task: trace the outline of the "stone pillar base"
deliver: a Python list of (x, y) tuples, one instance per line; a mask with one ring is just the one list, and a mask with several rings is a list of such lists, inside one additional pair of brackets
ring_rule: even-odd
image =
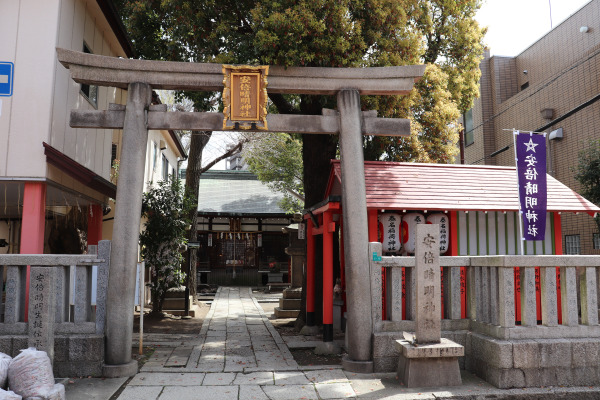
[(321, 342), (315, 347), (314, 352), (315, 354), (322, 355), (328, 355), (339, 354), (341, 351), (341, 347), (336, 343), (332, 341), (327, 341), (329, 342)]
[(302, 335), (307, 336), (311, 336), (318, 335), (319, 331), (319, 330), (318, 326), (314, 325), (310, 326), (309, 325), (305, 325), (300, 331), (299, 333)]
[(138, 371), (138, 362), (135, 360), (133, 360), (128, 363), (124, 364), (113, 365), (109, 365), (105, 364), (103, 367), (103, 377), (107, 378), (111, 378), (128, 377), (136, 375)]
[(464, 355), (464, 347), (447, 339), (442, 338), (440, 343), (414, 346), (414, 345), (405, 340), (396, 340), (396, 346), (401, 353), (398, 360), (397, 376), (399, 381), (409, 388), (420, 387), (460, 386), (462, 383), (458, 361), (458, 357)]
[(343, 370), (350, 372), (361, 373), (373, 373), (373, 361), (357, 361), (349, 359), (347, 355), (342, 358), (342, 366)]

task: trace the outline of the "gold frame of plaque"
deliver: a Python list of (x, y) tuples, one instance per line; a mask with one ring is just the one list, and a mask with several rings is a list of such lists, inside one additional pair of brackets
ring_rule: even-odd
[(223, 65), (222, 69), (224, 77), (223, 82), (224, 86), (223, 95), (224, 111), (223, 130), (241, 129), (248, 130), (267, 130), (267, 86), (268, 66), (241, 66)]

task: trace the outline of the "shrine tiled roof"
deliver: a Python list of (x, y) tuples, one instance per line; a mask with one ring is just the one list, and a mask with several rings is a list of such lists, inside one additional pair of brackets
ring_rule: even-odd
[[(404, 210), (435, 210), (442, 211), (459, 210), (470, 211), (519, 211), (518, 189), (516, 181), (515, 167), (409, 163), (381, 162), (365, 162), (365, 176), (368, 208)], [(547, 183), (548, 191), (547, 210), (562, 212), (586, 212), (592, 214), (600, 212), (599, 208), (548, 174)], [(341, 194), (341, 169), (339, 160), (333, 160), (326, 196)]]
[(282, 195), (269, 189), (266, 185), (259, 181), (255, 175), (247, 171), (209, 171), (202, 174), (199, 184), (198, 212), (213, 212), (239, 214), (286, 214), (279, 206)]

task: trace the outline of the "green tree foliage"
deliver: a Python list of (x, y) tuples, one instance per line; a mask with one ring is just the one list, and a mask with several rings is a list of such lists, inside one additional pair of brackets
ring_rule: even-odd
[[(585, 148), (582, 149), (579, 153), (578, 165), (575, 170), (575, 179), (582, 185), (581, 194), (587, 199), (597, 205), (600, 205), (600, 140), (590, 140)], [(600, 216), (596, 216), (595, 220), (600, 233)]]
[(144, 229), (140, 236), (141, 254), (142, 258), (150, 268), (151, 280), (150, 286), (151, 290), (153, 307), (152, 314), (158, 316), (162, 314), (163, 304), (167, 289), (182, 285), (185, 275), (180, 267), (183, 259), (181, 252), (182, 247), (187, 243), (186, 235), (189, 224), (188, 213), (190, 208), (194, 206), (193, 202), (185, 196), (183, 187), (178, 180), (169, 179), (168, 181), (160, 181), (145, 194), (143, 199), (142, 214), (145, 218)]
[[(447, 162), (455, 155), (459, 128), (456, 123), (459, 113), (467, 111), (478, 92), (479, 62), (483, 55), (483, 38), (485, 31), (473, 20), (482, 0), (202, 0), (116, 0), (137, 52), (142, 58), (181, 61), (316, 67), (364, 67), (397, 66), (426, 63), (431, 65), (411, 96), (372, 96), (361, 99), (364, 110), (375, 109), (381, 117), (411, 118), (413, 134), (406, 138), (365, 138), (365, 158), (405, 161)], [(331, 159), (336, 157), (337, 139), (334, 135), (303, 135), (302, 140), (303, 180), (306, 208), (322, 201)], [(329, 96), (269, 94), (270, 99), (280, 114), (321, 115), (323, 108), (335, 108), (335, 97)], [(197, 109), (211, 102), (210, 95), (196, 94)]]
[[(208, 0), (199, 2), (187, 0), (117, 0), (138, 54), (145, 58), (185, 61), (331, 67), (363, 67), (405, 65), (423, 63), (431, 64), (424, 78), (411, 96), (368, 97), (363, 99), (364, 109), (377, 109), (380, 116), (410, 118), (413, 124), (412, 136), (405, 138), (368, 138), (365, 142), (367, 158), (404, 161), (449, 162), (455, 154), (459, 127), (456, 123), (459, 114), (469, 108), (478, 92), (479, 62), (483, 53), (482, 41), (485, 30), (479, 27), (474, 18), (482, 0), (314, 0), (310, 1), (274, 0)], [(335, 157), (337, 139), (325, 136), (305, 136), (303, 140), (304, 178), (307, 206), (321, 200), (330, 159)], [(270, 95), (279, 113), (320, 114), (323, 107), (335, 108), (333, 97)]]
[(302, 165), (302, 145), (300, 141), (284, 133), (275, 133), (271, 134), (265, 134), (257, 140), (250, 141), (244, 149), (243, 156), (245, 161), (248, 165), (250, 171), (257, 175), (258, 179), (267, 184), (273, 190), (284, 194), (280, 207), (290, 213), (299, 212), (304, 206), (304, 192), (302, 180), (303, 176)]

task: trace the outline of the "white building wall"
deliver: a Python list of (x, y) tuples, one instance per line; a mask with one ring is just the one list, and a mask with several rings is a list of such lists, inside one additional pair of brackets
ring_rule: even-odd
[[(70, 177), (48, 171), (42, 145), (43, 140), (106, 179), (110, 178), (112, 130), (73, 129), (68, 126), (70, 110), (76, 108), (90, 110), (95, 108), (80, 93), (80, 85), (70, 80), (69, 71), (56, 60), (56, 47), (82, 51), (84, 40), (93, 53), (111, 56), (126, 56), (117, 39), (96, 2), (92, 0), (8, 0), (0, 2), (0, 61), (9, 61), (15, 64), (14, 96), (0, 98), (3, 104), (0, 110), (0, 177), (44, 178), (49, 177), (61, 184), (72, 188), (76, 185)], [(121, 90), (110, 88), (98, 88), (98, 109), (106, 109), (111, 102), (117, 102), (124, 97)]]
[(8, 136), (0, 150), (1, 171), (3, 175), (23, 177), (44, 177), (46, 172), (46, 165), (41, 141), (48, 140), (51, 117), (50, 103), (53, 93), (55, 49), (60, 5), (58, 0), (43, 1), (25, 0), (15, 0), (0, 2), (0, 26), (8, 31), (3, 33), (0, 60), (14, 62), (15, 68), (13, 95), (3, 106), (2, 121), (0, 125), (4, 128), (1, 133), (3, 137)]
[[(155, 184), (159, 181), (163, 180), (163, 155), (166, 156), (169, 166), (169, 174), (176, 173), (178, 157), (176, 152), (175, 145), (171, 139), (168, 131), (149, 130), (148, 142), (146, 149), (146, 162), (144, 180), (144, 191), (146, 192), (151, 185), (149, 183)], [(161, 151), (161, 140), (167, 148)], [(154, 148), (156, 148), (156, 154), (154, 149)]]

